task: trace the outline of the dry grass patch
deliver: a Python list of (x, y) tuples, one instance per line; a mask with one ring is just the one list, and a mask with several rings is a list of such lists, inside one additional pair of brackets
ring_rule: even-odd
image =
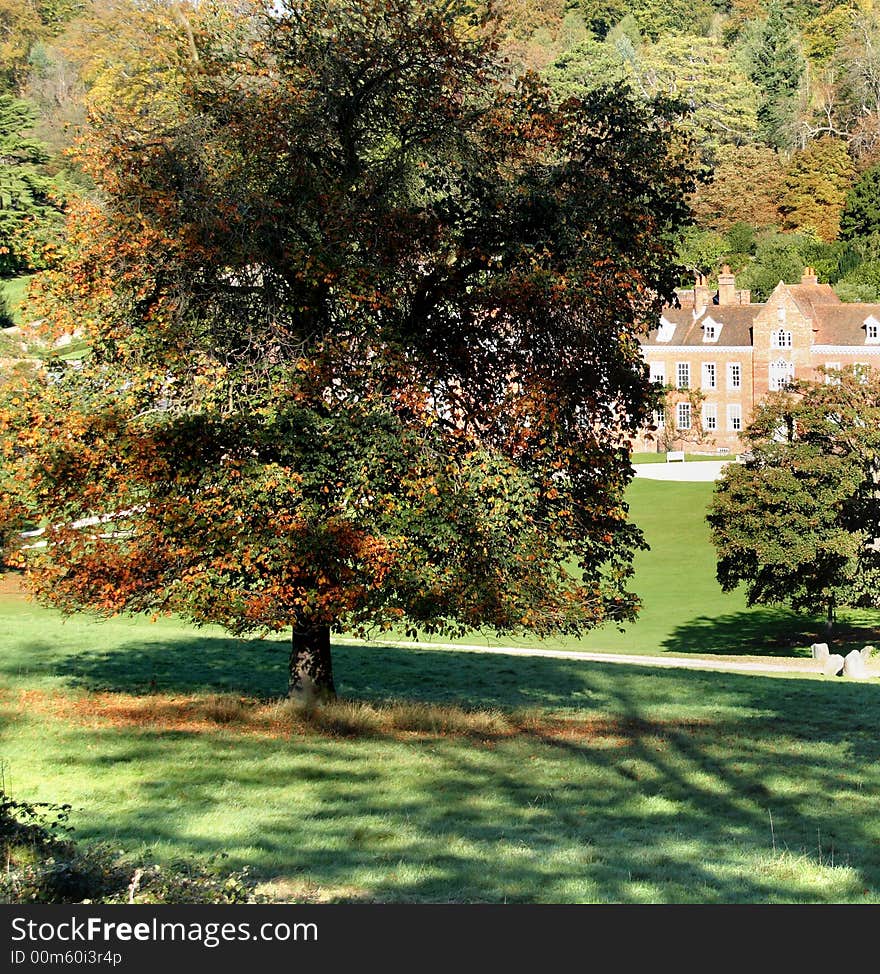
[(374, 703), (343, 699), (313, 707), (302, 707), (286, 699), (269, 702), (232, 694), (177, 695), (169, 694), (133, 695), (107, 692), (84, 694), (28, 690), (20, 692), (15, 702), (10, 694), (0, 694), (7, 711), (52, 718), (92, 729), (113, 728), (161, 733), (203, 734), (219, 732), (264, 737), (309, 736), (394, 739), (469, 738), (488, 745), (516, 737), (529, 737), (549, 743), (597, 739), (620, 747), (639, 737), (662, 739), (673, 730), (691, 732), (709, 726), (709, 722), (692, 720), (658, 721), (601, 717), (578, 719), (555, 717), (532, 711), (504, 712), (497, 710), (468, 709), (459, 706), (403, 701)]
[(20, 575), (12, 572), (4, 572), (0, 569), (0, 597), (14, 597), (25, 598), (25, 592)]

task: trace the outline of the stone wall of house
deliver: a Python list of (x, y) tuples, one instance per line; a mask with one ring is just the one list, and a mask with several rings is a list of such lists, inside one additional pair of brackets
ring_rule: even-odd
[(752, 355), (754, 402), (759, 401), (771, 391), (771, 384), (775, 384), (777, 389), (787, 374), (792, 379), (813, 378), (813, 329), (812, 318), (806, 315), (788, 288), (778, 286), (754, 319)]
[[(669, 448), (708, 453), (724, 452), (739, 453), (747, 448), (739, 433), (749, 425), (756, 405), (771, 392), (793, 379), (819, 379), (819, 366), (860, 363), (880, 368), (880, 344), (868, 345), (857, 336), (855, 345), (816, 347), (816, 317), (822, 308), (841, 304), (827, 286), (819, 285), (811, 268), (807, 268), (799, 285), (779, 284), (764, 305), (750, 305), (748, 293), (735, 290), (732, 276), (725, 267), (714, 299), (701, 278), (692, 291), (682, 292), (681, 307), (694, 309), (694, 321), (700, 319), (700, 308), (718, 309), (722, 318), (724, 305), (747, 305), (754, 310), (749, 336), (741, 326), (736, 341), (749, 344), (724, 345), (723, 328), (717, 345), (708, 342), (673, 345), (645, 342), (642, 349), (647, 365), (669, 385), (678, 385), (679, 365), (687, 363), (690, 387), (703, 392), (704, 439), (696, 443), (686, 435)], [(663, 449), (657, 430), (644, 430), (633, 443), (637, 452)], [(880, 304), (875, 311), (862, 305), (856, 317), (872, 312), (880, 320)], [(846, 326), (845, 339), (852, 342), (854, 326)], [(739, 366), (739, 386), (734, 385), (734, 366)]]
[[(694, 443), (686, 433), (681, 442), (669, 448), (687, 450), (691, 452), (717, 452), (726, 450), (733, 454), (741, 452), (744, 448), (739, 434), (750, 418), (754, 400), (751, 349), (747, 347), (708, 346), (702, 347), (695, 346), (651, 347), (645, 349), (646, 363), (661, 368), (667, 384), (678, 385), (679, 365), (688, 365), (690, 388), (700, 391), (703, 398), (699, 406), (702, 413), (703, 441)], [(646, 452), (662, 449), (657, 432), (648, 430), (638, 438), (635, 449)]]

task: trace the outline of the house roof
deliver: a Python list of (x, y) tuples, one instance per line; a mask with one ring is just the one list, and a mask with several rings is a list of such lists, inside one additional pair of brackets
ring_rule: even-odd
[(840, 303), (816, 308), (814, 323), (814, 343), (821, 345), (849, 345), (858, 346), (865, 345), (866, 333), (865, 320), (873, 316), (876, 322), (880, 323), (880, 305), (861, 303)]
[(804, 317), (812, 318), (820, 308), (843, 304), (829, 284), (796, 284), (785, 286), (791, 294)]
[[(714, 347), (750, 347), (753, 343), (752, 330), (755, 318), (764, 308), (765, 304), (709, 304), (695, 317), (692, 302), (693, 292), (678, 291), (682, 307), (664, 309), (660, 323), (666, 329), (654, 328), (641, 341), (644, 347), (692, 346), (708, 350)], [(866, 346), (866, 320), (871, 317), (880, 325), (880, 303), (842, 303), (829, 284), (800, 283), (793, 285), (783, 285), (791, 294), (802, 314), (812, 322), (814, 346)], [(704, 327), (708, 320), (722, 326), (716, 342), (703, 341)], [(657, 340), (662, 333), (666, 340)], [(877, 347), (876, 341), (867, 344)]]
[[(662, 348), (666, 346), (693, 346), (709, 349), (715, 346), (752, 346), (751, 330), (754, 319), (764, 305), (760, 304), (732, 305), (709, 305), (696, 319), (691, 308), (665, 308), (660, 322), (675, 326), (668, 341), (658, 341), (659, 328), (652, 329), (642, 341), (643, 346)], [(707, 321), (722, 325), (717, 342), (703, 342), (704, 327)]]

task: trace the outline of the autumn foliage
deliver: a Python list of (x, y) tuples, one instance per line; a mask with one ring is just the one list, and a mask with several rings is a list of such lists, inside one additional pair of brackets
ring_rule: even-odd
[(240, 633), (294, 629), (292, 684), (329, 682), (329, 660), (314, 668), (315, 634), (400, 624), (440, 633), (487, 625), (499, 631), (572, 632), (633, 616), (637, 602), (625, 586), (641, 536), (627, 521), (623, 493), (630, 476), (628, 436), (645, 418), (649, 396), (637, 340), (676, 283), (668, 232), (683, 218), (690, 182), (669, 106), (638, 108), (620, 91), (554, 104), (534, 78), (506, 84), (486, 19), (454, 5), (388, 0), (307, 0), (286, 11), (193, 9), (184, 41), (165, 52), (177, 65), (139, 115), (106, 99), (80, 151), (100, 192), (74, 209), (64, 260), (43, 286), (43, 329), (54, 334), (84, 332), (92, 352), (79, 369), (57, 362), (6, 380), (0, 410), (0, 505), (9, 540), (27, 525), (43, 529), (18, 553), (38, 594), (67, 610), (175, 612)]

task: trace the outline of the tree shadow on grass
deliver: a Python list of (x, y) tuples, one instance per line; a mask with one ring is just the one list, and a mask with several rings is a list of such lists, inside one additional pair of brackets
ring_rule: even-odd
[[(229, 867), (251, 864), (262, 877), (320, 886), (336, 896), (378, 900), (748, 902), (880, 898), (880, 855), (869, 797), (880, 784), (880, 694), (874, 686), (828, 681), (664, 671), (543, 659), (513, 661), (511, 681), (474, 687), (472, 663), (494, 674), (494, 659), (433, 652), (415, 660), (428, 669), (451, 657), (446, 690), (459, 699), (508, 705), (514, 681), (552, 699), (563, 687), (576, 688), (600, 711), (632, 724), (631, 732), (568, 738), (545, 734), (539, 724), (514, 739), (479, 742), (448, 737), (344, 739), (309, 735), (274, 741), (221, 733), (189, 735), (97, 731), (69, 760), (100, 790), (113, 792), (121, 763), (139, 768), (131, 800), (80, 824), (80, 833), (130, 847), (162, 845), (190, 855), (229, 854)], [(703, 721), (661, 719), (685, 689), (702, 702)], [(342, 655), (347, 680), (367, 676), (373, 685), (351, 685), (356, 696), (393, 693), (374, 671), (358, 670)], [(832, 847), (838, 868), (827, 872), (827, 888), (809, 872), (828, 867)], [(416, 681), (407, 696), (418, 700), (433, 692)], [(393, 650), (383, 661), (391, 666), (409, 651)]]
[[(579, 682), (577, 661), (568, 666), (547, 667), (540, 658), (515, 658), (431, 649), (406, 649), (376, 645), (333, 644), (334, 676), (339, 693), (371, 700), (410, 697), (415, 690), (418, 699), (440, 703), (463, 703), (469, 706), (503, 706), (514, 708), (537, 706), (579, 707), (590, 704), (590, 695)], [(278, 640), (245, 640), (211, 636), (175, 637), (166, 641), (123, 641), (111, 650), (84, 650), (41, 661), (35, 671), (60, 676), (71, 687), (91, 691), (107, 691), (134, 694), (213, 692), (241, 693), (264, 699), (278, 698), (286, 693), (287, 642)], [(38, 660), (50, 652), (45, 644), (32, 644), (23, 651), (27, 658)], [(0, 658), (0, 676), (4, 675)]]
[[(68, 728), (54, 758), (51, 799), (66, 802), (65, 780), (86, 780), (93, 807), (78, 809), (77, 834), (127, 848), (161, 847), (166, 855), (229, 855), (229, 868), (251, 864), (260, 876), (283, 881), (295, 889), (317, 884), (335, 897), (429, 901), (759, 902), (880, 898), (880, 859), (872, 797), (880, 787), (880, 693), (877, 686), (828, 680), (750, 676), (538, 658), (509, 658), (441, 650), (341, 645), (334, 648), (340, 692), (365, 701), (398, 698), (507, 710), (523, 707), (616, 719), (621, 729), (569, 737), (546, 733), (540, 722), (512, 738), (480, 741), (441, 735), (341, 738), (316, 733), (266, 740), (225, 730), (195, 734), (143, 728)], [(133, 693), (225, 691), (276, 697), (285, 682), (285, 642), (177, 637), (167, 642), (132, 640), (112, 650), (74, 652), (56, 659), (55, 672), (73, 686)], [(827, 865), (831, 847), (837, 864), (825, 886), (811, 874)]]
[(880, 629), (872, 626), (841, 622), (836, 624), (831, 639), (827, 635), (823, 620), (780, 611), (753, 609), (746, 611), (715, 617), (698, 617), (674, 629), (661, 645), (664, 651), (675, 654), (777, 656), (810, 657), (810, 644), (817, 642), (828, 642), (832, 652), (845, 654), (854, 648), (860, 648), (867, 643), (880, 642)]
[(58, 660), (55, 672), (66, 678), (71, 685), (92, 691), (113, 691), (137, 694), (161, 692), (186, 693), (200, 691), (244, 693), (259, 697), (278, 697), (286, 691), (286, 671), (289, 645), (279, 640), (252, 640), (213, 636), (174, 636), (165, 640), (139, 640), (121, 641), (113, 649), (72, 653)]

